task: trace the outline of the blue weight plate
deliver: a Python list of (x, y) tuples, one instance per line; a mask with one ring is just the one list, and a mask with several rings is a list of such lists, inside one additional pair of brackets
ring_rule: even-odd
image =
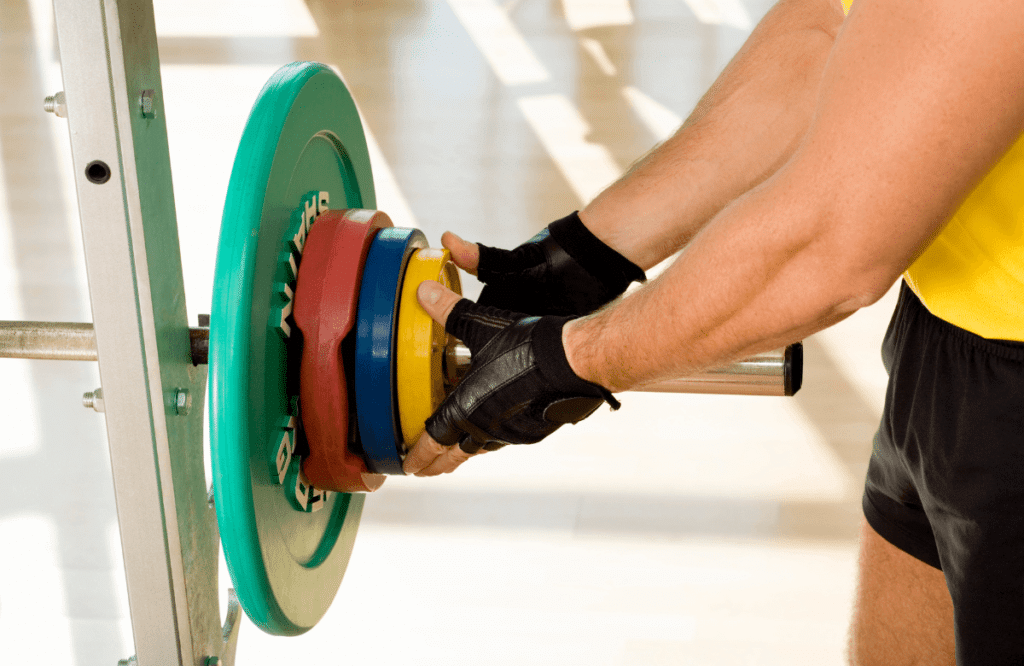
[(374, 473), (402, 475), (402, 442), (395, 384), (395, 346), (400, 294), (405, 268), (414, 250), (427, 246), (426, 237), (417, 229), (387, 228), (381, 230), (372, 242), (366, 262), (360, 288), (355, 351), (355, 386), (357, 419), (360, 439), (368, 465)]

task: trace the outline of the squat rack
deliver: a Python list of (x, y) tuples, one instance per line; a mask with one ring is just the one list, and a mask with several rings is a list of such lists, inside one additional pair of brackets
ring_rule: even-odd
[(226, 621), (222, 626), (218, 596), (218, 530), (204, 475), (203, 426), (207, 366), (192, 364), (152, 0), (53, 0), (65, 99), (48, 100), (48, 107), (59, 112), (61, 100), (66, 104), (93, 319), (118, 517), (136, 654), (122, 664), (233, 665), (240, 613), (236, 600), (229, 598)]

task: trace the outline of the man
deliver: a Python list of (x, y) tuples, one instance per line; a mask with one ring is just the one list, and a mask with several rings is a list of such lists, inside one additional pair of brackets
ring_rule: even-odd
[[(882, 351), (891, 377), (886, 406), (868, 473), (858, 588), (849, 654), (853, 664), (1024, 664), (1024, 290), (1024, 5), (1010, 0), (856, 0), (782, 0), (769, 12), (681, 129), (586, 207), (511, 253), (444, 237), (458, 264), (491, 280), (478, 306), (428, 282), (418, 290), (422, 305), (475, 352), (472, 371), (428, 422), (426, 433), (406, 456), (405, 471), (425, 475), (448, 472), (482, 449), (538, 441), (562, 424), (582, 419), (617, 392), (667, 377), (689, 374), (801, 339), (874, 302), (904, 273), (906, 284)], [(601, 309), (644, 271), (684, 247), (681, 254), (660, 278)]]

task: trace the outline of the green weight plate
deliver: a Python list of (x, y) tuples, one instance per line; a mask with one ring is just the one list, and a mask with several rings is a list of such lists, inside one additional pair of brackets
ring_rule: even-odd
[(216, 263), (210, 342), (211, 454), (216, 511), (227, 564), (242, 607), (257, 626), (272, 634), (292, 635), (306, 632), (322, 617), (335, 596), (349, 559), (363, 504), (363, 495), (317, 491), (301, 473), (302, 429), (297, 407), (299, 350), (291, 311), (296, 269), (308, 229), (325, 208), (375, 208), (375, 200), (368, 152), (357, 110), (344, 84), (328, 66), (314, 63), (293, 63), (278, 70), (263, 88), (251, 112), (236, 155), (226, 199)]

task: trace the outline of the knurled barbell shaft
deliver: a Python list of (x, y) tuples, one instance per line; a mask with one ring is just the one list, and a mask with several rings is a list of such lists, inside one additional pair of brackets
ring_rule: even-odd
[[(692, 376), (661, 381), (634, 390), (645, 392), (654, 392), (775, 396), (792, 395), (800, 388), (802, 373), (802, 347), (798, 344), (782, 349), (759, 354), (724, 367)], [(93, 325), (89, 323), (73, 323), (14, 321), (0, 321), (0, 358), (10, 358), (97, 361), (97, 355)], [(446, 356), (446, 365), (451, 378), (461, 377), (468, 369), (471, 358), (467, 347), (457, 343), (451, 346)], [(193, 364), (204, 364), (208, 363), (209, 327), (193, 327), (189, 329)]]
[(96, 361), (97, 357), (94, 330), (92, 323), (68, 323), (21, 321), (0, 321), (0, 357), (13, 358)]
[[(17, 321), (0, 321), (0, 358), (96, 361), (98, 357), (93, 323)], [(204, 364), (208, 362), (209, 337), (209, 327), (195, 327), (189, 329), (193, 364)]]

